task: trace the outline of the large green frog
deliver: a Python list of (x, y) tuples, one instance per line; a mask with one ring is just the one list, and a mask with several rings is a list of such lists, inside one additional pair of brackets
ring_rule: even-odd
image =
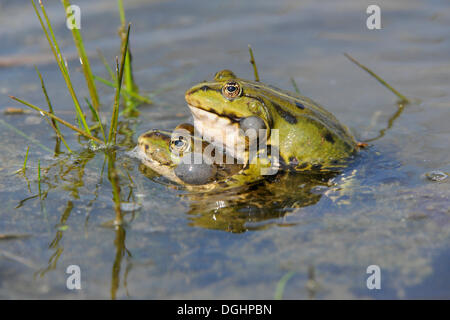
[[(243, 148), (238, 144), (245, 140), (244, 132), (249, 129), (264, 129), (266, 133), (266, 139), (269, 152), (275, 150), (279, 152), (279, 161), (282, 166), (295, 170), (326, 170), (338, 167), (360, 147), (347, 128), (343, 125), (330, 113), (309, 98), (282, 90), (259, 82), (247, 80), (236, 77), (234, 73), (228, 70), (223, 70), (215, 74), (214, 80), (200, 83), (186, 91), (185, 98), (193, 114), (195, 127), (202, 136), (216, 144), (223, 145), (230, 154), (245, 163), (248, 159), (248, 148)], [(277, 133), (277, 139), (269, 139)]]

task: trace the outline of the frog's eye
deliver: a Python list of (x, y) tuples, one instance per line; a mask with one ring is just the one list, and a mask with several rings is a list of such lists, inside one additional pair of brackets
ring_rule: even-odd
[(241, 88), (239, 84), (235, 81), (229, 81), (223, 86), (222, 90), (222, 94), (228, 99), (233, 99), (240, 95), (241, 93)]
[(190, 146), (190, 141), (185, 137), (180, 135), (180, 136), (174, 138), (173, 136), (170, 143), (170, 147), (171, 151), (173, 151), (179, 154), (187, 150)]
[(191, 145), (191, 137), (192, 137), (189, 131), (188, 130), (181, 127), (177, 127), (172, 133), (170, 143), (170, 150), (174, 153), (180, 155), (180, 154), (185, 152), (190, 149)]

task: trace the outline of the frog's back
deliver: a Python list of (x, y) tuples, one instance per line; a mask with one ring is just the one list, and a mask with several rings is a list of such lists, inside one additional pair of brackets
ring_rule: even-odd
[(301, 170), (310, 169), (312, 165), (318, 168), (332, 166), (336, 162), (351, 155), (356, 150), (356, 142), (346, 126), (342, 125), (334, 115), (309, 98), (301, 95), (283, 90), (270, 85), (263, 84), (258, 82), (241, 79), (247, 89), (244, 94), (251, 96), (259, 97), (262, 103), (271, 109), (273, 123), (271, 127), (279, 130), (279, 149), (282, 162)]

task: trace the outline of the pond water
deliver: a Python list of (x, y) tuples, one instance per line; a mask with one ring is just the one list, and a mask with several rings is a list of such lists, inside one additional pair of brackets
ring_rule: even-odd
[[(450, 7), (447, 1), (376, 1), (381, 8), (382, 30), (366, 29), (366, 9), (371, 1), (257, 1), (153, 1), (135, 0), (125, 1), (126, 18), (132, 22), (130, 42), (136, 81), (142, 92), (152, 92), (153, 105), (141, 106), (139, 118), (121, 120), (120, 148), (116, 154), (125, 224), (123, 228), (110, 227), (116, 214), (103, 151), (91, 152), (67, 129), (62, 129), (76, 155), (64, 153), (54, 157), (55, 135), (43, 118), (33, 112), (12, 115), (3, 113), (9, 107), (22, 107), (7, 97), (11, 94), (40, 106), (46, 105), (33, 64), (42, 72), (57, 115), (76, 124), (72, 102), (29, 1), (0, 1), (0, 235), (15, 234), (23, 237), (0, 239), (0, 298), (58, 298), (143, 299), (173, 298), (273, 299), (282, 278), (287, 276), (283, 294), (284, 299), (387, 298), (450, 298), (450, 179), (429, 179), (434, 171), (450, 173), (450, 36)], [(167, 185), (166, 181), (154, 175), (148, 178), (126, 151), (132, 148), (140, 134), (152, 128), (171, 130), (179, 123), (190, 121), (190, 113), (184, 101), (184, 91), (197, 82), (211, 78), (216, 71), (227, 68), (244, 78), (253, 78), (247, 45), (252, 45), (262, 81), (292, 91), (291, 77), (295, 79), (302, 93), (324, 105), (361, 140), (377, 137), (397, 111), (396, 96), (344, 57), (346, 51), (382, 77), (412, 100), (382, 137), (372, 142), (330, 185), (289, 178), (242, 199), (232, 194), (203, 199)], [(100, 48), (111, 65), (119, 50), (117, 1), (76, 1), (82, 12), (82, 32), (95, 74), (108, 78), (108, 74), (95, 51)], [(66, 27), (60, 1), (45, 4), (80, 98), (88, 96), (70, 31)], [(114, 93), (112, 89), (98, 83), (103, 117), (109, 120)], [(66, 289), (66, 268), (77, 264), (81, 271), (81, 290)], [(367, 266), (378, 265), (381, 270), (381, 290), (367, 290)], [(22, 165), (26, 149), (30, 146), (26, 176), (14, 174)], [(38, 160), (42, 179), (38, 182)]]

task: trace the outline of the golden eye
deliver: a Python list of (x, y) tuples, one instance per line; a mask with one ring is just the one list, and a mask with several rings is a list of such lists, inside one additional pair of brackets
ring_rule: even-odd
[(172, 151), (174, 151), (178, 153), (182, 153), (183, 152), (190, 147), (190, 141), (186, 139), (187, 138), (183, 136), (179, 136), (175, 138), (172, 138), (170, 146)]
[(228, 99), (233, 99), (240, 95), (241, 93), (241, 88), (239, 84), (237, 82), (233, 81), (229, 81), (223, 86), (222, 90), (222, 94)]

